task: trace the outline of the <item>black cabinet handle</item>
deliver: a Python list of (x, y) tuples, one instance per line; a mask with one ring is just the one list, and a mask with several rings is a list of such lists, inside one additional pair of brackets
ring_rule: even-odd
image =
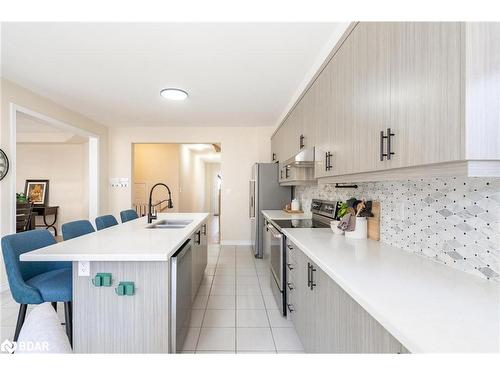
[(283, 171), (281, 168), (280, 173), (280, 179), (283, 179)]
[(290, 282), (288, 282), (287, 285), (288, 289), (291, 291), (295, 289), (293, 286), (294, 285)]
[(312, 264), (310, 267), (311, 271), (310, 272), (311, 275), (310, 288), (312, 291), (316, 285), (316, 283), (314, 281), (314, 276), (313, 272), (316, 272), (316, 270), (313, 266)]
[(196, 232), (197, 239), (195, 239), (195, 243), (198, 244), (202, 243), (201, 242), (201, 231), (197, 231), (199, 232)]
[(296, 310), (294, 309), (292, 304), (287, 304), (287, 307), (290, 313), (294, 312)]
[(276, 161), (276, 153), (272, 153), (272, 161)]
[(305, 144), (304, 143), (304, 137), (305, 139), (304, 135), (301, 134), (299, 138), (299, 143), (300, 149), (304, 148)]
[(326, 152), (325, 155), (325, 170), (327, 171), (331, 170), (332, 167), (331, 162), (331, 156), (332, 156), (331, 152)]
[(384, 135), (384, 131), (380, 131), (380, 161), (382, 161), (384, 160), (384, 156), (386, 156), (386, 154), (384, 152), (384, 140), (386, 137)]
[(391, 128), (387, 128), (387, 159), (389, 160), (391, 159), (391, 155), (394, 155), (394, 153), (392, 150), (391, 144), (391, 140), (392, 138), (395, 134), (391, 132)]
[(290, 271), (294, 269), (294, 268), (291, 263), (287, 263), (287, 267)]
[(287, 166), (285, 169), (285, 178), (288, 178), (289, 176), (289, 169)]
[(287, 247), (289, 250), (293, 250), (294, 248), (290, 245), (288, 243)]
[(205, 224), (203, 224), (202, 229), (203, 230), (202, 234), (205, 235), (207, 234), (207, 225)]
[[(391, 140), (394, 135), (395, 137), (395, 134), (391, 132), (391, 128), (387, 128), (387, 135), (384, 134), (384, 130), (380, 132), (380, 161), (384, 161), (384, 157), (386, 157), (388, 161), (392, 158), (390, 157), (395, 154), (392, 150)], [(387, 153), (384, 152), (384, 140), (387, 140)]]
[(311, 280), (311, 267), (312, 267), (310, 263), (308, 261), (308, 286), (310, 289), (312, 281)]

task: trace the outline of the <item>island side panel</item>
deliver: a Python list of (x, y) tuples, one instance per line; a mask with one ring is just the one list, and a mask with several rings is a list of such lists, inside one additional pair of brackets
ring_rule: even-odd
[[(90, 277), (78, 276), (78, 262), (73, 262), (73, 348), (76, 353), (168, 353), (169, 349), (169, 262), (123, 262), (90, 262)], [(133, 281), (135, 285), (135, 296), (118, 296), (114, 290), (120, 281)], [(95, 287), (92, 283), (92, 278), (99, 272), (112, 273), (112, 287)]]

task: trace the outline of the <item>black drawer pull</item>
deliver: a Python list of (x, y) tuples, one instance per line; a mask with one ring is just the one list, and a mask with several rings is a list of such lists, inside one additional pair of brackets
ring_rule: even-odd
[(291, 291), (295, 289), (293, 286), (294, 285), (290, 282), (288, 282), (287, 285), (288, 289)]
[(310, 289), (313, 290), (316, 285), (316, 283), (314, 281), (314, 276), (313, 272), (316, 272), (316, 270), (313, 266), (313, 265), (310, 266), (311, 272), (311, 278), (310, 285)]
[(287, 266), (289, 270), (293, 270), (294, 268), (291, 263), (287, 263)]
[(287, 309), (288, 307), (289, 312), (291, 312), (291, 313), (295, 311), (295, 309), (294, 309), (292, 304), (287, 304)]

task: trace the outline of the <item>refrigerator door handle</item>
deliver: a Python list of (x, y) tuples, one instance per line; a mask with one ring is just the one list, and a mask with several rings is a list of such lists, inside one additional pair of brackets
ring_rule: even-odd
[(254, 180), (250, 180), (249, 183), (249, 218), (255, 218), (255, 182)]

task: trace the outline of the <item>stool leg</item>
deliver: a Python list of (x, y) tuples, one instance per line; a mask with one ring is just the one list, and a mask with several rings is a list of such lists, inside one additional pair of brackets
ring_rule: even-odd
[(64, 303), (65, 311), (65, 326), (67, 335), (70, 342), (71, 347), (72, 345), (72, 303), (73, 302), (69, 301)]
[(20, 332), (21, 329), (24, 323), (25, 318), (27, 309), (27, 304), (21, 304), (19, 310), (17, 322), (14, 337), (14, 341), (15, 343), (18, 339)]
[(57, 312), (57, 302), (51, 302), (51, 304), (55, 311)]

